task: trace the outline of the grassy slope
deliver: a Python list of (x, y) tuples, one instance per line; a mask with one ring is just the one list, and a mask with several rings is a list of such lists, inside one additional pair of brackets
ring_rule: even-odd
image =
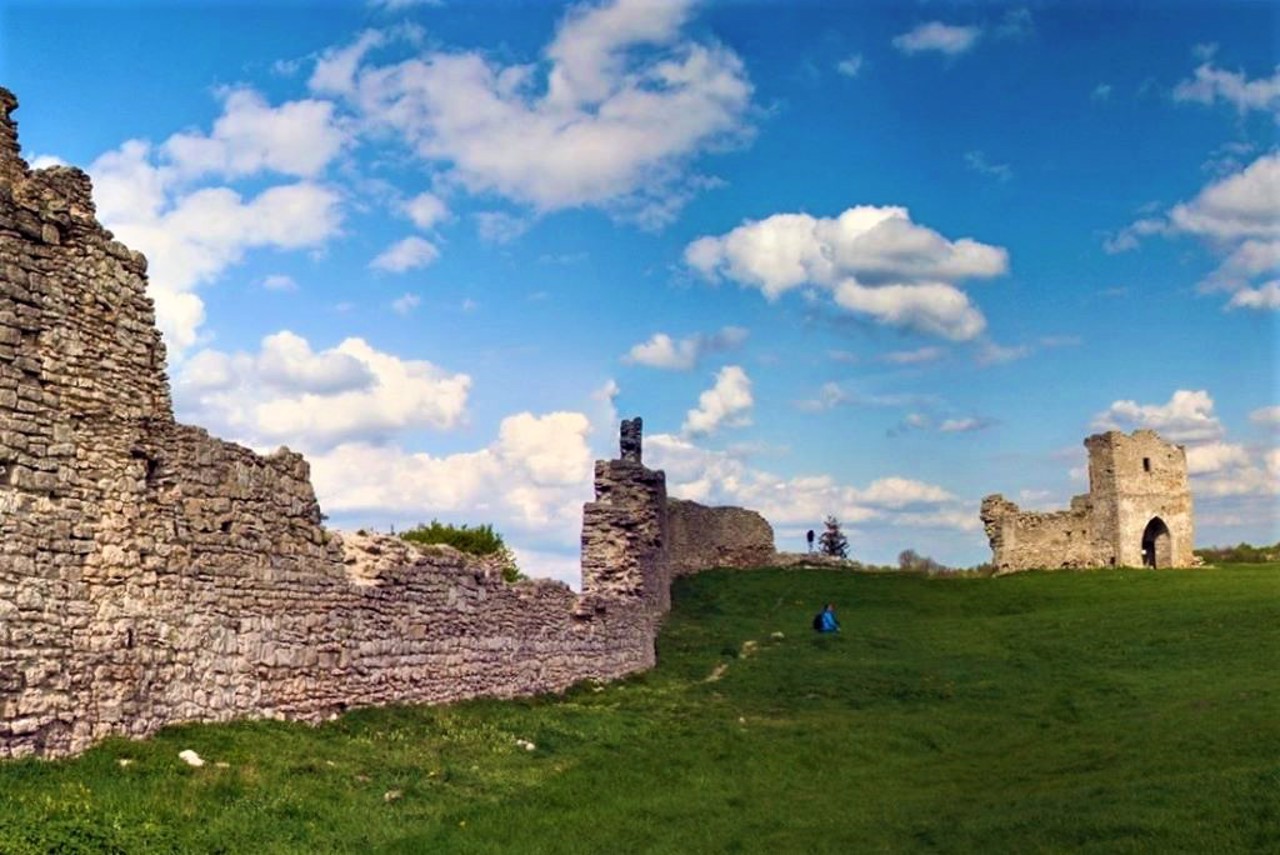
[[(943, 579), (814, 571), (713, 573), (680, 582), (656, 671), (609, 687), (581, 687), (565, 697), (358, 712), (323, 728), (267, 723), (170, 729), (146, 743), (111, 742), (72, 762), (0, 764), (0, 852), (90, 851), (271, 852), (810, 852), (943, 851), (1280, 852), (1280, 565), (1188, 571), (1026, 574), (998, 579)], [(837, 637), (814, 637), (807, 622), (824, 600), (835, 600), (845, 630)], [(186, 768), (175, 755), (191, 747), (212, 762), (202, 769)]]

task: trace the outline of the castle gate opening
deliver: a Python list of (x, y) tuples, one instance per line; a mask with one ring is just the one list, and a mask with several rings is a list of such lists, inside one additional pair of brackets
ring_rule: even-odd
[(1142, 542), (1143, 565), (1152, 568), (1168, 567), (1172, 565), (1172, 541), (1170, 532), (1163, 520), (1155, 516), (1147, 525), (1143, 533)]

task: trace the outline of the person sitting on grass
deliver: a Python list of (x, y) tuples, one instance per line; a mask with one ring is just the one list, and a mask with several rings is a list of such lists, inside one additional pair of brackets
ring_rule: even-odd
[(813, 626), (815, 630), (821, 633), (840, 632), (840, 626), (835, 614), (833, 603), (827, 603), (824, 607), (822, 611), (815, 615), (813, 622)]

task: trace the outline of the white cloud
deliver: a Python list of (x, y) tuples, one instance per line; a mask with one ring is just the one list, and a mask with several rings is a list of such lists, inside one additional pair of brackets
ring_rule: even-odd
[(529, 575), (551, 576), (576, 584), (582, 505), (592, 497), (592, 455), (588, 441), (594, 424), (583, 413), (561, 412), (538, 415), (525, 412), (502, 419), (496, 439), (480, 449), (443, 455), (407, 451), (395, 445), (352, 441), (309, 456), (316, 493), (326, 513), (345, 519), (382, 521), (404, 527), (436, 517), (473, 524), (492, 523), (516, 553), (521, 569)]
[(503, 65), (481, 51), (429, 50), (397, 63), (379, 64), (368, 61), (371, 49), (389, 44), (395, 33), (371, 31), (349, 46), (325, 52), (312, 78), (312, 90), (348, 97), (367, 129), (392, 130), (424, 161), (447, 180), (474, 193), (494, 193), (542, 212), (585, 206), (601, 207), (617, 217), (652, 225), (668, 223), (701, 180), (688, 169), (693, 158), (750, 134), (747, 114), (753, 89), (739, 57), (721, 44), (693, 39), (683, 32), (692, 4), (686, 0), (616, 0), (598, 5), (577, 5), (567, 12), (538, 63)]
[(729, 326), (712, 335), (697, 334), (677, 341), (665, 333), (656, 333), (647, 341), (633, 346), (623, 358), (624, 362), (669, 370), (688, 371), (695, 367), (701, 359), (708, 355), (734, 349), (747, 339), (748, 331), (743, 328)]
[(1258, 425), (1271, 428), (1280, 428), (1280, 406), (1269, 406), (1254, 410), (1249, 415), (1250, 421)]
[(955, 56), (970, 50), (978, 41), (982, 33), (981, 27), (973, 26), (955, 26), (936, 21), (931, 21), (917, 26), (910, 31), (895, 37), (892, 41), (893, 46), (905, 54), (910, 55), (923, 52), (934, 51), (950, 56)]
[(1257, 281), (1259, 277), (1272, 277), (1280, 257), (1280, 153), (1273, 152), (1259, 157), (1242, 169), (1208, 184), (1190, 201), (1179, 203), (1170, 209), (1164, 218), (1146, 218), (1139, 220), (1106, 241), (1103, 247), (1110, 253), (1136, 248), (1139, 237), (1159, 233), (1167, 236), (1188, 235), (1202, 240), (1224, 260), (1201, 284), (1202, 290), (1234, 292), (1226, 308), (1280, 309), (1280, 286), (1273, 281)]
[(487, 211), (474, 214), (478, 234), (484, 242), (498, 244), (507, 244), (521, 237), (532, 226), (532, 221), (528, 218), (516, 216), (504, 212), (494, 211)]
[[(196, 289), (218, 279), (227, 268), (239, 263), (248, 251), (259, 248), (291, 249), (318, 248), (338, 234), (342, 216), (338, 192), (314, 179), (345, 145), (346, 134), (334, 117), (331, 103), (298, 100), (272, 108), (253, 89), (223, 89), (223, 112), (209, 134), (193, 131), (173, 135), (159, 147), (143, 140), (131, 140), (101, 155), (90, 165), (99, 219), (124, 243), (144, 253), (149, 259), (149, 293), (155, 302), (157, 321), (172, 356), (179, 357), (197, 341), (205, 308)], [(250, 199), (228, 186), (198, 186), (210, 176), (241, 179), (273, 171), (307, 180), (263, 187)]]
[(1255, 289), (1245, 287), (1235, 292), (1227, 304), (1227, 309), (1244, 308), (1267, 310), (1280, 310), (1280, 280), (1272, 280)]
[(1094, 89), (1091, 94), (1091, 100), (1102, 102), (1109, 101), (1114, 88), (1110, 84), (1100, 83)]
[(1006, 182), (1012, 179), (1013, 175), (1011, 167), (1007, 164), (994, 164), (987, 161), (985, 154), (981, 151), (970, 151), (964, 155), (965, 162), (969, 169), (983, 175), (989, 176), (1001, 182)]
[(985, 318), (953, 283), (962, 279), (997, 276), (1008, 271), (1007, 251), (966, 238), (950, 241), (929, 228), (913, 223), (905, 207), (857, 206), (834, 218), (816, 218), (806, 214), (778, 214), (759, 221), (750, 221), (719, 237), (701, 237), (685, 247), (685, 262), (711, 280), (722, 276), (761, 290), (771, 300), (788, 291), (811, 283), (831, 291), (836, 304), (885, 324), (904, 327), (957, 340), (973, 339), (985, 329)]
[(841, 75), (846, 77), (853, 78), (857, 77), (860, 73), (864, 65), (864, 57), (860, 54), (852, 54), (839, 62), (836, 67), (837, 72)]
[(1026, 345), (1004, 346), (992, 341), (984, 341), (978, 346), (974, 356), (974, 361), (981, 366), (987, 366), (1003, 364), (1016, 361), (1031, 356), (1032, 348)]
[(688, 435), (711, 434), (723, 427), (737, 427), (750, 424), (750, 412), (754, 404), (750, 378), (740, 366), (731, 365), (721, 369), (716, 376), (715, 385), (700, 395), (698, 407), (687, 412), (682, 431)]
[(1280, 152), (1260, 157), (1242, 171), (1208, 185), (1192, 201), (1176, 205), (1168, 214), (1169, 225), (1175, 231), (1216, 240), (1236, 240), (1248, 238), (1280, 239)]
[(900, 327), (957, 341), (971, 340), (983, 332), (987, 324), (981, 312), (973, 306), (966, 294), (953, 286), (941, 283), (863, 287), (854, 280), (847, 280), (836, 286), (834, 298), (837, 305), (854, 312), (869, 315), (878, 323)]
[(933, 346), (924, 346), (913, 350), (889, 352), (878, 357), (879, 361), (901, 365), (911, 365), (922, 364), (936, 361), (942, 358), (946, 352), (944, 348)]
[(430, 229), (448, 217), (449, 212), (446, 204), (440, 197), (430, 192), (424, 192), (408, 200), (404, 205), (404, 212), (418, 228), (426, 230)]
[(353, 95), (355, 91), (355, 76), (361, 61), (372, 50), (385, 44), (389, 38), (386, 32), (375, 30), (366, 30), (350, 45), (340, 48), (330, 48), (324, 51), (318, 60), (308, 84), (309, 89), (315, 93), (329, 95)]
[(897, 476), (879, 477), (863, 488), (840, 484), (827, 475), (785, 478), (748, 466), (738, 454), (701, 448), (686, 437), (658, 434), (645, 438), (648, 465), (665, 470), (670, 495), (710, 504), (726, 504), (747, 507), (762, 513), (776, 529), (791, 526), (812, 527), (830, 513), (848, 525), (870, 524), (880, 529), (896, 526), (937, 528), (972, 531), (980, 527), (976, 508), (970, 508), (941, 486)]
[(293, 292), (299, 289), (297, 282), (290, 276), (282, 274), (274, 274), (266, 276), (262, 281), (260, 286), (266, 290), (285, 292)]
[(1105, 411), (1095, 416), (1091, 426), (1096, 430), (1131, 430), (1135, 428), (1148, 428), (1156, 431), (1167, 441), (1182, 443), (1216, 441), (1224, 435), (1225, 430), (1214, 412), (1214, 401), (1206, 390), (1176, 390), (1167, 404), (1141, 405), (1131, 400), (1116, 401)]
[(398, 314), (405, 316), (409, 314), (421, 304), (421, 300), (420, 296), (410, 293), (406, 293), (391, 302), (392, 309)]
[(1233, 467), (1247, 466), (1250, 458), (1243, 446), (1216, 441), (1203, 444), (1190, 446), (1186, 449), (1188, 472), (1191, 476), (1214, 473)]
[(211, 133), (191, 132), (172, 135), (162, 146), (162, 152), (182, 176), (188, 178), (210, 174), (226, 177), (240, 177), (267, 171), (313, 179), (336, 157), (346, 143), (348, 135), (335, 118), (333, 103), (326, 101), (307, 99), (271, 107), (260, 93), (248, 88), (222, 89), (223, 113), (215, 122)]
[(42, 155), (34, 155), (29, 161), (29, 165), (32, 170), (39, 170), (59, 166), (66, 166), (70, 165), (63, 159), (54, 155)]
[(1195, 69), (1192, 78), (1179, 83), (1172, 92), (1174, 100), (1212, 105), (1220, 100), (1233, 106), (1241, 114), (1254, 110), (1273, 113), (1280, 119), (1280, 65), (1271, 77), (1249, 80), (1243, 71), (1232, 72), (1218, 67), (1207, 60)]
[(284, 441), (305, 451), (323, 450), (344, 442), (379, 442), (401, 431), (429, 428), (445, 430), (459, 426), (464, 418), (471, 381), (466, 374), (452, 374), (426, 361), (408, 361), (375, 349), (360, 338), (348, 338), (334, 348), (315, 353), (305, 339), (284, 330), (263, 339), (259, 353), (225, 353), (207, 349), (196, 354), (184, 365), (175, 387), (176, 405), (190, 420), (258, 448), (269, 448)]
[(410, 236), (394, 243), (372, 260), (369, 265), (373, 269), (394, 273), (400, 273), (430, 265), (439, 257), (439, 251), (432, 243), (418, 236)]
[(945, 419), (938, 428), (940, 432), (947, 433), (973, 432), (985, 429), (991, 426), (991, 422), (986, 419), (971, 417)]
[(177, 356), (195, 343), (204, 318), (204, 304), (195, 292), (199, 286), (214, 281), (229, 267), (240, 262), (248, 250), (259, 248), (296, 249), (321, 246), (338, 233), (341, 220), (338, 192), (310, 181), (269, 187), (247, 201), (229, 187), (207, 187), (189, 191), (181, 190), (173, 165), (152, 163), (157, 153), (144, 141), (132, 140), (96, 159), (89, 170), (94, 180), (98, 217), (119, 239), (148, 256), (149, 294), (155, 302), (157, 323), (172, 354)]

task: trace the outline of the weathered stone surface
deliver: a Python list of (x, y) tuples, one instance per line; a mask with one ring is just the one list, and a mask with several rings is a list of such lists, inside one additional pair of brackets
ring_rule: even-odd
[(1051, 513), (1026, 512), (997, 493), (984, 498), (980, 513), (992, 550), (997, 574), (1036, 568), (1127, 566), (1183, 567), (1193, 566), (1194, 523), (1184, 447), (1163, 442), (1153, 430), (1138, 430), (1129, 436), (1115, 430), (1088, 437), (1090, 493), (1073, 498), (1070, 509)]
[(546, 579), (507, 585), (495, 564), (443, 547), (418, 547), (391, 537), (326, 531), (304, 458), (284, 448), (266, 457), (175, 421), (152, 302), (146, 295), (146, 260), (114, 240), (95, 219), (89, 177), (74, 168), (31, 171), (18, 152), (13, 95), (0, 87), (0, 757), (75, 753), (107, 735), (143, 736), (169, 723), (269, 716), (315, 721), (351, 707), (557, 691), (584, 679), (609, 680), (653, 665), (656, 629), (670, 602), (665, 477), (640, 463), (640, 419), (624, 423), (623, 459), (596, 463), (596, 500), (584, 508), (582, 594)]
[(736, 507), (708, 507), (689, 501), (670, 499), (667, 503), (667, 521), (669, 562), (673, 576), (685, 575), (709, 568), (729, 567), (744, 568), (768, 566), (774, 563), (776, 558), (773, 529), (758, 512)]

